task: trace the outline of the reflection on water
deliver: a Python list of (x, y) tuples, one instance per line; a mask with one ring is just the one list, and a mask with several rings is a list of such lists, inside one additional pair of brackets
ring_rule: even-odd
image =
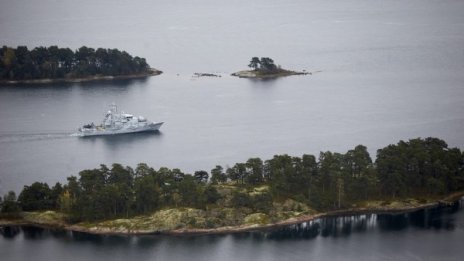
[(143, 77), (145, 78), (125, 79), (107, 80), (93, 81), (89, 82), (73, 83), (79, 85), (83, 88), (83, 89), (99, 87), (103, 86), (112, 87), (118, 86), (119, 87), (125, 87), (134, 84), (144, 84), (148, 81), (148, 77)]
[(279, 240), (286, 239), (310, 239), (318, 236), (327, 237), (335, 237), (348, 236), (353, 232), (363, 232), (376, 227), (378, 215), (372, 214), (367, 214), (367, 215), (332, 217), (328, 217), (290, 226), (273, 231), (272, 231), (267, 234), (267, 238)]
[(34, 90), (32, 91), (40, 90), (44, 90), (48, 89), (57, 91), (64, 90), (68, 91), (74, 86), (79, 86), (85, 89), (92, 89), (98, 87), (116, 87), (114, 86), (122, 87), (126, 87), (133, 84), (144, 84), (148, 81), (148, 76), (143, 78), (127, 79), (101, 80), (98, 80), (86, 82), (59, 82), (45, 83), (23, 84), (4, 84), (0, 85), (0, 88), (4, 89), (8, 89), (17, 90), (22, 92), (25, 90)]
[(10, 239), (16, 237), (20, 232), (20, 227), (16, 226), (7, 226), (3, 227), (0, 227), (0, 235), (1, 235), (6, 239)]
[[(288, 240), (313, 239), (319, 236), (324, 237), (347, 237), (354, 233), (365, 233), (371, 231), (387, 232), (409, 229), (435, 229), (454, 230), (456, 226), (453, 214), (461, 210), (462, 206), (462, 201), (457, 201), (452, 206), (424, 209), (409, 213), (393, 214), (372, 214), (322, 218), (311, 221), (272, 230), (268, 231), (264, 231), (241, 233), (230, 235), (234, 240), (241, 241), (246, 240), (261, 241), (266, 239), (277, 240)], [(54, 229), (47, 229), (30, 226), (6, 226), (0, 228), (0, 234), (7, 239), (12, 239), (22, 234), (25, 240), (31, 240), (42, 239), (47, 237), (70, 239), (77, 242), (90, 242), (100, 245), (109, 245), (113, 246), (121, 245), (134, 244), (142, 247), (151, 246), (162, 241), (169, 241), (169, 244), (187, 244), (193, 247), (197, 244), (213, 243), (228, 236), (229, 235), (186, 236), (176, 237), (157, 235), (130, 236), (100, 235), (96, 235), (79, 232), (73, 232)]]
[(372, 214), (352, 216), (332, 217), (323, 218), (287, 227), (272, 231), (267, 234), (267, 238), (279, 240), (286, 239), (307, 239), (314, 238), (318, 236), (327, 237), (339, 237), (348, 236), (352, 233), (360, 233), (375, 229), (378, 229), (384, 232), (399, 230), (403, 230), (412, 227), (422, 229), (441, 229), (452, 230), (456, 227), (455, 222), (451, 214), (455, 213), (461, 209), (462, 201), (458, 201), (447, 207), (441, 207), (419, 210), (411, 213), (391, 214)]
[(112, 149), (130, 144), (144, 143), (149, 139), (155, 138), (159, 138), (163, 135), (161, 131), (157, 130), (158, 131), (153, 131), (136, 133), (132, 133), (113, 135), (94, 136), (84, 137), (79, 137), (80, 141), (84, 142), (93, 143), (102, 142), (111, 149)]

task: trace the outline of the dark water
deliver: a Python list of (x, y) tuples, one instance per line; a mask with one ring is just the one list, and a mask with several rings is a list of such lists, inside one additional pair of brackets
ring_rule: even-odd
[(179, 237), (159, 236), (100, 236), (28, 227), (9, 227), (1, 229), (0, 246), (0, 254), (3, 260), (28, 260), (33, 252), (34, 260), (199, 260), (461, 260), (464, 253), (462, 242), (464, 235), (464, 212), (461, 205), (458, 201), (453, 207), (423, 210), (407, 214), (385, 215), (363, 215), (321, 219), (273, 231), (211, 236)]

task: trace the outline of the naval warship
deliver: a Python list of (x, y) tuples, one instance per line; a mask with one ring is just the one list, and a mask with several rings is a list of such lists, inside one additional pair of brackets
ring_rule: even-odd
[(143, 132), (150, 131), (157, 131), (161, 126), (164, 122), (152, 122), (141, 116), (136, 117), (136, 116), (122, 112), (118, 112), (116, 104), (110, 105), (110, 110), (106, 114), (101, 124), (97, 125), (93, 123), (87, 124), (78, 129), (78, 136), (88, 136), (109, 135), (131, 133)]

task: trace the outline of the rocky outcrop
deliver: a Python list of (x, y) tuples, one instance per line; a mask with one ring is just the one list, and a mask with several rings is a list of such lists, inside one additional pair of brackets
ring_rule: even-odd
[(208, 73), (194, 73), (193, 77), (222, 77), (222, 76), (218, 74)]
[(309, 75), (313, 74), (311, 72), (301, 71), (294, 71), (282, 69), (280, 69), (273, 71), (251, 70), (246, 70), (233, 73), (230, 75), (242, 78), (267, 79), (282, 77), (294, 75)]

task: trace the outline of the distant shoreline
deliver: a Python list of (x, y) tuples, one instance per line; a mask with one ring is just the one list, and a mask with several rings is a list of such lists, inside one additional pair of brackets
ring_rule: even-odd
[(0, 86), (5, 85), (10, 85), (25, 84), (32, 85), (39, 84), (62, 83), (79, 83), (86, 82), (109, 81), (114, 80), (135, 79), (146, 78), (146, 77), (159, 75), (163, 73), (162, 71), (152, 68), (150, 68), (147, 72), (135, 74), (123, 75), (110, 76), (104, 75), (98, 75), (79, 78), (59, 78), (53, 79), (49, 78), (43, 79), (19, 80), (0, 80)]
[(169, 230), (135, 230), (126, 229), (124, 230), (105, 227), (92, 227), (76, 224), (68, 224), (63, 221), (47, 221), (19, 219), (12, 220), (0, 219), (0, 228), (10, 226), (30, 226), (55, 229), (99, 235), (153, 235), (157, 234), (162, 235), (180, 236), (214, 234), (229, 234), (245, 232), (260, 231), (264, 231), (311, 221), (322, 218), (352, 215), (377, 214), (396, 214), (413, 212), (418, 210), (450, 205), (464, 196), (464, 191), (459, 191), (446, 196), (439, 200), (431, 202), (401, 207), (365, 207), (344, 209), (331, 211), (296, 217), (274, 223), (264, 224), (254, 224), (233, 226), (213, 228), (209, 229), (199, 228), (173, 229)]
[(284, 69), (280, 69), (273, 72), (269, 72), (264, 73), (259, 70), (245, 70), (236, 72), (231, 74), (231, 76), (235, 76), (241, 78), (263, 79), (271, 79), (281, 77), (296, 75), (309, 75), (313, 74), (311, 72), (301, 71), (293, 71)]

